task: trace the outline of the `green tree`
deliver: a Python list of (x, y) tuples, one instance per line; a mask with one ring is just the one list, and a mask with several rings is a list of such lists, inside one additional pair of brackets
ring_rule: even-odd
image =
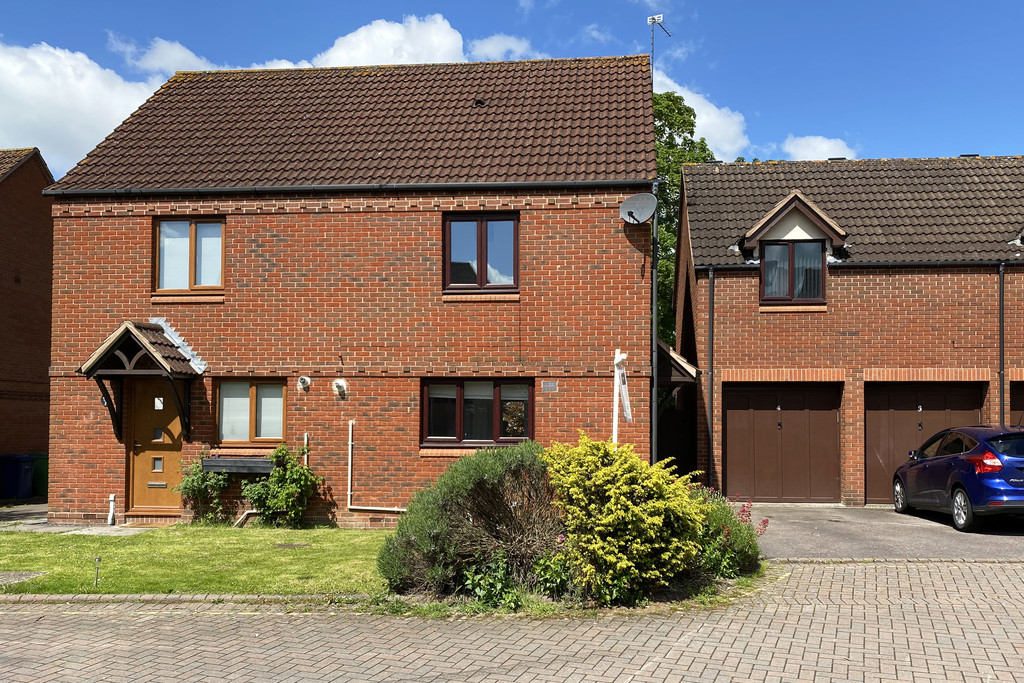
[(675, 340), (675, 324), (672, 298), (677, 234), (681, 172), (683, 164), (715, 161), (715, 157), (704, 138), (694, 139), (696, 116), (694, 110), (685, 103), (683, 97), (674, 92), (655, 93), (653, 99), (658, 175), (663, 181), (658, 190), (659, 207), (658, 212), (658, 334), (661, 339), (672, 345)]

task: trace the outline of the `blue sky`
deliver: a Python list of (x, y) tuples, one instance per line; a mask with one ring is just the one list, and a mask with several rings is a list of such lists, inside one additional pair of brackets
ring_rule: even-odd
[(0, 1), (0, 147), (38, 147), (59, 178), (178, 69), (344, 65), (636, 54), (649, 52), (651, 35), (646, 17), (660, 13), (671, 36), (655, 33), (655, 89), (679, 91), (698, 112), (698, 130), (720, 159), (778, 159), (936, 157), (964, 154), (1003, 155), (1024, 153), (1024, 94), (1021, 50), (1024, 3), (988, 0), (966, 3), (943, 0), (543, 0), (404, 2), (274, 2), (219, 0), (154, 3), (102, 0)]

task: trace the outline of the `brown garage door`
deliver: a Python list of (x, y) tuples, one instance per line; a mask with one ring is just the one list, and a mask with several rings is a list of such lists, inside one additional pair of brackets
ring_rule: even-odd
[(838, 412), (840, 400), (840, 385), (791, 383), (758, 385), (726, 385), (722, 393), (725, 424), (725, 488), (727, 495), (763, 502), (839, 502), (839, 445)]
[(982, 385), (968, 383), (870, 383), (865, 385), (865, 482), (867, 503), (891, 503), (892, 474), (898, 466), (907, 460), (909, 451), (917, 448), (932, 434), (948, 427), (980, 424), (983, 395)]

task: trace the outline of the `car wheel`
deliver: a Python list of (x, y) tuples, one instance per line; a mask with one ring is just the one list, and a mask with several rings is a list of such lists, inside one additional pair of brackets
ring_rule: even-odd
[(907, 501), (907, 496), (905, 487), (901, 479), (897, 477), (894, 479), (893, 486), (893, 499), (895, 512), (900, 513), (905, 513), (909, 511), (910, 507)]
[(975, 526), (975, 518), (971, 501), (966, 491), (962, 488), (955, 488), (952, 494), (951, 502), (953, 520), (955, 528), (960, 531), (971, 531)]

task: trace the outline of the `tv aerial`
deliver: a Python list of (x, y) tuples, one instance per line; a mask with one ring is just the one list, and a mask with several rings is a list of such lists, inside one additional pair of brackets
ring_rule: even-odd
[(620, 206), (620, 216), (622, 220), (628, 223), (636, 225), (647, 222), (654, 214), (658, 205), (658, 200), (655, 195), (648, 193), (638, 193), (626, 198)]

